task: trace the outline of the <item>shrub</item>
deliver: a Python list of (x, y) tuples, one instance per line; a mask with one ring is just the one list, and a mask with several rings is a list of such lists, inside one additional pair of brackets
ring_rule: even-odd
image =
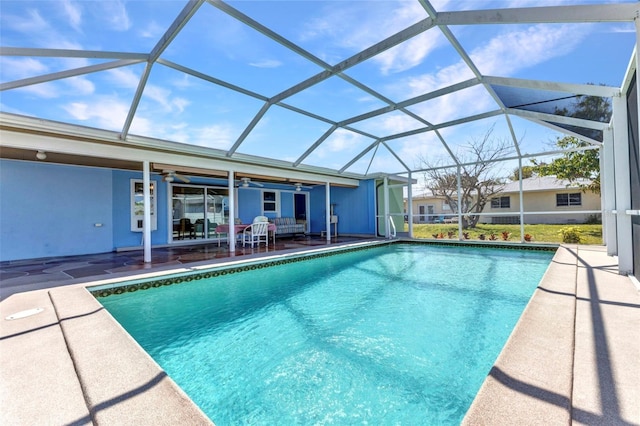
[(524, 239), (526, 242), (530, 242), (532, 240), (533, 236), (527, 233), (524, 235)]
[(447, 234), (449, 239), (453, 239), (455, 235), (455, 232), (453, 231), (448, 231), (448, 233)]
[(497, 240), (497, 236), (493, 233), (491, 233), (489, 237), (489, 240), (493, 241)]
[(485, 240), (486, 238), (485, 234), (480, 234), (479, 237), (480, 240)]
[(505, 241), (509, 240), (509, 238), (511, 234), (510, 232), (504, 231), (502, 233), (502, 239)]
[(580, 228), (576, 227), (564, 227), (558, 232), (561, 236), (564, 243), (576, 243), (576, 244), (581, 242), (581, 232)]
[(585, 224), (601, 224), (602, 222), (601, 215), (599, 214), (593, 214), (588, 216), (585, 222)]
[(463, 232), (463, 237), (466, 241), (467, 240), (471, 237), (470, 236), (469, 232)]

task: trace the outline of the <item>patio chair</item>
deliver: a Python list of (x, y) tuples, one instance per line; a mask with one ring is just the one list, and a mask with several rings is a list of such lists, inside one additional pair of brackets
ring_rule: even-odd
[(256, 222), (244, 229), (245, 230), (241, 233), (241, 237), (243, 244), (243, 248), (246, 243), (250, 243), (252, 248), (253, 248), (254, 243), (260, 244), (263, 240), (268, 248), (268, 222)]

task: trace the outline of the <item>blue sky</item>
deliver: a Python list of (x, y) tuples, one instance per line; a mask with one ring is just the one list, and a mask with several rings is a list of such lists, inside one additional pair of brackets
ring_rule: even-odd
[[(483, 75), (581, 84), (590, 83), (620, 87), (636, 39), (632, 23), (451, 26), (451, 31)], [(187, 2), (181, 1), (1, 1), (1, 46), (149, 53)], [(267, 98), (271, 97), (321, 72), (322, 68), (245, 25), (205, 2), (160, 57)], [(231, 1), (229, 5), (332, 66), (428, 16), (418, 1)], [(265, 102), (156, 63), (153, 67), (129, 133), (226, 150), (232, 146)], [(1, 111), (117, 131), (121, 131), (145, 65), (139, 64), (3, 91), (0, 100)], [(394, 103), (470, 79), (474, 75), (439, 29), (435, 27), (344, 72), (348, 75)], [(273, 105), (240, 146), (237, 152), (294, 161), (332, 125)], [(316, 85), (283, 100), (287, 104), (338, 122), (385, 106), (386, 102), (334, 75)], [(407, 108), (433, 125), (497, 109), (496, 103), (480, 85)], [(2, 83), (102, 63), (105, 59), (0, 56), (0, 79)], [(338, 129), (304, 160), (304, 164), (340, 169), (375, 140), (345, 129)], [(411, 167), (419, 167), (421, 157), (444, 161), (448, 155), (433, 131), (391, 141), (387, 144)], [(454, 151), (463, 150), (467, 143), (493, 127), (495, 138), (510, 138), (505, 119), (499, 116), (442, 130), (442, 135)], [(419, 128), (425, 124), (397, 111), (353, 124), (353, 128), (380, 138)], [(524, 153), (546, 150), (559, 134), (517, 117), (511, 120)], [(451, 1), (432, 1), (436, 11), (581, 4), (594, 2), (552, 1)], [(374, 156), (372, 151), (347, 170), (355, 172), (401, 172), (402, 165), (381, 145)]]

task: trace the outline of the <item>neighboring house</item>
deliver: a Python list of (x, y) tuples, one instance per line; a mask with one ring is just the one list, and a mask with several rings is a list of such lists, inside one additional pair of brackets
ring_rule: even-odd
[[(524, 223), (529, 224), (554, 223), (583, 223), (589, 221), (595, 216), (600, 218), (601, 203), (600, 195), (589, 191), (584, 192), (578, 188), (570, 186), (569, 181), (555, 178), (551, 176), (527, 178), (522, 181), (524, 215)], [(480, 222), (485, 223), (503, 224), (520, 222), (520, 210), (519, 181), (514, 181), (506, 184), (501, 192), (490, 200), (485, 207)], [(451, 209), (444, 198), (434, 196), (430, 193), (413, 196), (413, 223), (430, 223), (451, 220), (456, 212)]]

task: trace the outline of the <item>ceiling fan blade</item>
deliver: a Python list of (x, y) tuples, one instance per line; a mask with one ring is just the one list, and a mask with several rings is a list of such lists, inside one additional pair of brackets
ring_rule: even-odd
[(174, 177), (179, 180), (183, 182), (184, 183), (190, 183), (190, 179), (185, 176), (178, 174), (174, 173)]

